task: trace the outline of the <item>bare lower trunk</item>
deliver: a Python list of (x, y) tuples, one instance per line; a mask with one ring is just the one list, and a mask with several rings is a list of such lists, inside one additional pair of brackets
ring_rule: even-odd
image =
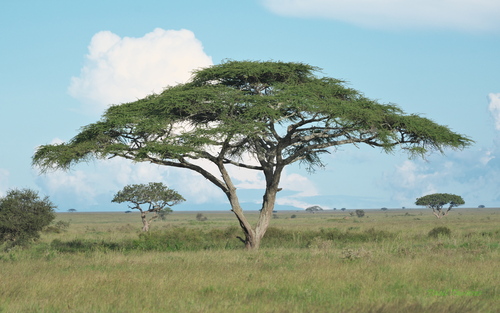
[(266, 180), (266, 190), (263, 198), (263, 202), (258, 221), (255, 230), (245, 216), (239, 202), (235, 187), (232, 182), (221, 160), (218, 166), (220, 171), (227, 188), (228, 189), (224, 189), (232, 208), (232, 212), (236, 215), (245, 238), (238, 237), (245, 245), (246, 250), (258, 250), (260, 247), (261, 241), (268, 228), (275, 202), (282, 168), (276, 169), (273, 173), (272, 169), (265, 170)]
[(266, 189), (263, 199), (262, 206), (257, 224), (254, 228), (249, 224), (239, 204), (235, 194), (231, 201), (232, 209), (239, 221), (245, 236), (245, 238), (239, 238), (244, 243), (247, 250), (258, 250), (260, 247), (261, 241), (267, 231), (272, 215), (278, 190), (277, 183), (276, 183)]
[(141, 210), (141, 217), (143, 225), (142, 230), (142, 231), (147, 232), (149, 231), (149, 223), (146, 218), (146, 212), (145, 212)]
[(258, 250), (260, 247), (261, 241), (265, 234), (269, 225), (271, 219), (276, 197), (277, 187), (273, 190), (266, 190), (258, 221), (255, 228), (253, 228), (246, 218), (235, 194), (229, 197), (232, 208), (232, 212), (236, 215), (244, 234), (244, 238), (238, 238), (244, 243), (247, 250)]
[(439, 212), (435, 212), (437, 211), (433, 209), (433, 213), (439, 220), (440, 217)]

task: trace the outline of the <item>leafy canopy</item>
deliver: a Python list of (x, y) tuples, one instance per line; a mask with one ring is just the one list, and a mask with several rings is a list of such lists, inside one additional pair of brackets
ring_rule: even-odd
[(449, 204), (450, 208), (465, 204), (465, 203), (462, 197), (457, 195), (445, 193), (436, 193), (417, 198), (415, 205), (425, 206), (436, 209), (440, 209), (447, 204)]
[(44, 227), (49, 225), (55, 219), (54, 209), (57, 207), (46, 197), (42, 199), (39, 197), (37, 192), (29, 189), (14, 189), (8, 191), (6, 196), (0, 199), (0, 243), (9, 242), (10, 246), (21, 245), (28, 243), (31, 240), (39, 238), (39, 233)]
[(134, 184), (125, 186), (121, 191), (117, 192), (112, 201), (117, 203), (130, 202), (135, 205), (130, 207), (134, 209), (139, 209), (142, 211), (141, 205), (148, 204), (148, 211), (152, 212), (154, 211), (158, 212), (166, 209), (171, 212), (169, 207), (180, 203), (186, 200), (181, 195), (174, 190), (169, 188), (161, 183), (150, 182), (149, 184)]
[[(315, 76), (319, 69), (310, 65), (297, 63), (243, 61), (229, 61), (195, 72), (191, 82), (167, 88), (160, 94), (152, 95), (140, 100), (110, 107), (99, 121), (82, 128), (81, 132), (67, 143), (40, 146), (32, 161), (43, 171), (57, 168), (68, 169), (74, 164), (95, 158), (122, 157), (136, 161), (145, 161), (172, 166), (185, 167), (201, 172), (205, 171), (187, 163), (187, 158), (194, 159), (204, 158), (216, 163), (220, 161), (238, 166), (260, 170), (278, 165), (284, 166), (297, 161), (303, 161), (312, 168), (322, 165), (319, 155), (328, 152), (327, 148), (345, 144), (363, 143), (392, 152), (395, 146), (399, 146), (409, 152), (411, 156), (422, 155), (435, 150), (442, 152), (445, 147), (460, 149), (472, 144), (472, 140), (418, 115), (406, 114), (394, 104), (381, 104), (365, 97), (359, 92), (346, 86), (342, 81), (332, 78)], [(258, 160), (259, 165), (252, 165), (239, 162), (243, 153), (249, 153)], [(212, 182), (221, 187), (221, 183), (211, 178)]]

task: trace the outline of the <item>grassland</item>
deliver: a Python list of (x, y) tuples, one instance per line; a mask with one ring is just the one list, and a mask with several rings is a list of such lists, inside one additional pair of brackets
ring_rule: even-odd
[[(196, 213), (176, 212), (167, 217), (167, 221), (154, 223), (149, 236), (139, 234), (141, 223), (137, 213), (59, 213), (56, 220), (71, 223), (65, 231), (44, 233), (39, 241), (27, 248), (0, 252), (0, 312), (500, 312), (500, 209), (456, 209), (445, 218), (438, 220), (428, 210), (365, 210), (366, 216), (359, 219), (341, 211), (311, 214), (303, 212), (278, 212), (259, 252), (243, 251), (243, 245), (235, 237), (240, 234), (232, 213), (203, 212), (207, 221), (196, 221)], [(428, 236), (429, 232), (436, 227), (445, 227), (452, 231), (449, 235)], [(256, 218), (256, 213), (249, 213), (249, 217)]]

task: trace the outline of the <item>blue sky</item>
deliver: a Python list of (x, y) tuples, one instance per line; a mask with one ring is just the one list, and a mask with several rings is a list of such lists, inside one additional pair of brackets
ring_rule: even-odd
[[(347, 208), (414, 207), (415, 198), (434, 192), (456, 193), (463, 196), (468, 207), (500, 205), (500, 2), (490, 0), (420, 1), (396, 0), (342, 0), (155, 1), (60, 1), (41, 1), (5, 1), (0, 4), (0, 132), (0, 197), (13, 188), (32, 188), (50, 197), (62, 212), (74, 208), (80, 211), (123, 210), (123, 205), (111, 204), (112, 196), (126, 184), (161, 181), (180, 192), (188, 200), (173, 210), (230, 209), (221, 192), (192, 172), (113, 160), (79, 165), (69, 172), (56, 172), (41, 176), (31, 166), (31, 158), (37, 146), (71, 139), (80, 127), (98, 120), (106, 105), (130, 101), (160, 91), (166, 86), (186, 81), (193, 69), (220, 63), (223, 59), (246, 60), (270, 60), (305, 62), (323, 69), (322, 75), (343, 79), (370, 98), (397, 104), (407, 112), (421, 114), (460, 133), (470, 136), (476, 143), (465, 151), (447, 151), (445, 155), (431, 155), (425, 160), (410, 160), (400, 150), (391, 156), (367, 147), (342, 147), (324, 158), (327, 167), (311, 175), (297, 165), (287, 168), (276, 208), (301, 209), (317, 204), (326, 209)], [(245, 208), (256, 209), (261, 199), (261, 177), (255, 173), (236, 173), (241, 200)]]

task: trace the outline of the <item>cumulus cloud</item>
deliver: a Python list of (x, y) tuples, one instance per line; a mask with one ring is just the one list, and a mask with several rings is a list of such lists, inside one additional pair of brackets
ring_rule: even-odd
[(392, 200), (404, 206), (408, 206), (414, 204), (416, 198), (424, 195), (438, 192), (451, 193), (461, 195), (466, 202), (465, 206), (476, 207), (481, 204), (489, 206), (497, 206), (500, 199), (500, 192), (497, 187), (500, 183), (500, 163), (497, 159), (500, 155), (500, 147), (498, 144), (487, 149), (473, 149), (450, 153), (445, 156), (432, 156), (428, 162), (420, 160), (406, 161), (401, 165), (396, 166), (393, 172), (386, 174), (384, 183), (390, 187), (393, 193)]
[(88, 164), (79, 165), (73, 171), (57, 171), (38, 176), (36, 181), (37, 185), (57, 203), (62, 203), (67, 206), (89, 209), (93, 207), (104, 208), (110, 207), (113, 195), (127, 185), (154, 182), (162, 182), (170, 188), (174, 189), (187, 199), (187, 204), (218, 203), (225, 201), (224, 195), (218, 188), (198, 174), (189, 170), (172, 168), (148, 163), (134, 163), (125, 159), (116, 158), (106, 161), (98, 160)]
[[(497, 187), (500, 183), (500, 132), (490, 147), (472, 148), (462, 151), (449, 152), (446, 156), (435, 155), (429, 158), (428, 162), (417, 160), (411, 161), (407, 160), (395, 166), (394, 171), (385, 175), (385, 183), (389, 185), (393, 191), (393, 199), (404, 205), (412, 204), (417, 197), (436, 192), (447, 192), (461, 195), (466, 202), (466, 206), (474, 207), (482, 204), (490, 206), (497, 206), (500, 199), (500, 192)], [(500, 94), (489, 94), (489, 110), (493, 118), (495, 130), (500, 131)]]
[(89, 45), (85, 64), (82, 69), (79, 77), (73, 77), (68, 90), (70, 95), (83, 102), (85, 113), (98, 114), (109, 105), (133, 101), (153, 93), (161, 92), (164, 87), (186, 82), (191, 76), (193, 70), (211, 65), (213, 60), (204, 53), (202, 44), (190, 30), (165, 30), (158, 28), (140, 38), (121, 37), (109, 31), (102, 31), (94, 35)]
[(348, 1), (340, 0), (262, 0), (266, 7), (277, 14), (301, 17), (316, 17), (333, 19), (365, 27), (387, 29), (411, 28), (454, 29), (462, 31), (483, 31), (500, 30), (500, 2), (493, 0), (415, 0), (411, 1), (405, 0), (352, 0)]
[(71, 195), (78, 202), (92, 205), (97, 203), (97, 198), (104, 194), (109, 194), (110, 196), (128, 184), (145, 183), (156, 181), (163, 181), (164, 170), (153, 165), (144, 163), (135, 164), (131, 165), (131, 162), (123, 159), (113, 159), (105, 161), (96, 161), (90, 165), (78, 167), (78, 169), (66, 172), (60, 171), (51, 172), (37, 178), (37, 184), (48, 194), (54, 195), (61, 194)]

